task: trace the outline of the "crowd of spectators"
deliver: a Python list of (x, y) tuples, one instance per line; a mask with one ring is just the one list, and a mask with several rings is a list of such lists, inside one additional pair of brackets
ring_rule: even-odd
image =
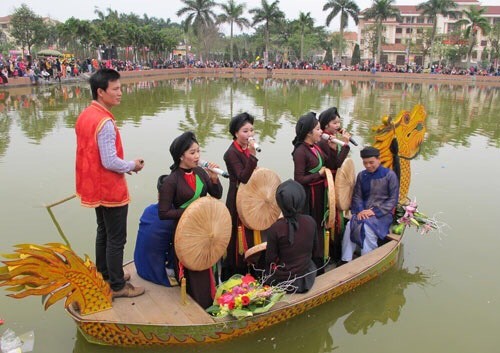
[(340, 62), (328, 63), (329, 62), (303, 61), (298, 60), (292, 61), (271, 61), (266, 66), (263, 59), (255, 60), (251, 62), (244, 60), (232, 63), (228, 61), (216, 60), (201, 61), (197, 60), (174, 60), (159, 58), (143, 63), (138, 63), (133, 61), (116, 59), (100, 60), (87, 58), (83, 60), (72, 58), (58, 58), (54, 57), (30, 59), (14, 58), (0, 61), (0, 84), (7, 83), (11, 78), (24, 77), (29, 77), (32, 83), (55, 80), (64, 80), (77, 78), (82, 73), (91, 73), (102, 67), (113, 68), (119, 71), (125, 71), (155, 69), (166, 69), (190, 67), (195, 68), (239, 68), (266, 69), (270, 71), (275, 69), (322, 70), (345, 71), (390, 72), (407, 73), (423, 73), (457, 75), (500, 76), (500, 67), (495, 68), (492, 64), (489, 68), (479, 68), (473, 65), (468, 69), (442, 65), (429, 65), (425, 68), (420, 65), (413, 64), (397, 65), (389, 63), (385, 64), (374, 64), (367, 61), (363, 63), (354, 65), (346, 65)]

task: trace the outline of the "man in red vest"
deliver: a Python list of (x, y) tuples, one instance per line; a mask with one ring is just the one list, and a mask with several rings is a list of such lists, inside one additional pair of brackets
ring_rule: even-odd
[(130, 200), (124, 173), (139, 172), (144, 166), (144, 162), (141, 158), (130, 161), (123, 160), (123, 150), (121, 138), (113, 115), (110, 111), (113, 107), (120, 104), (122, 93), (119, 79), (120, 75), (117, 71), (110, 69), (102, 69), (94, 73), (89, 80), (93, 99), (92, 103), (78, 117), (75, 128), (77, 140), (76, 165), (76, 192), (83, 206), (95, 209), (97, 221), (96, 254), (96, 263), (97, 269), (110, 284), (114, 297), (134, 297), (144, 293), (144, 288), (134, 286), (128, 282), (130, 275), (123, 273), (123, 260), (124, 248), (126, 241), (128, 204)]

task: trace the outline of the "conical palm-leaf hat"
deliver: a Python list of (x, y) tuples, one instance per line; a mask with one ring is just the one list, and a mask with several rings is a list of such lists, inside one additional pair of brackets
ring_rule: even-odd
[(276, 200), (276, 191), (281, 182), (277, 173), (269, 169), (263, 168), (259, 168), (254, 171), (246, 184), (240, 184), (237, 193), (236, 204), (238, 213), (241, 220), (246, 227), (253, 230), (264, 230), (270, 227), (278, 218), (281, 212)]
[(224, 203), (211, 197), (207, 196), (198, 199), (188, 206), (182, 215), (177, 225), (174, 242), (176, 255), (186, 268), (197, 271), (201, 271), (210, 268), (222, 257), (225, 252), (231, 236), (232, 225), (230, 213)]
[(336, 198), (334, 181), (332, 173), (330, 169), (326, 168), (325, 171), (327, 181), (328, 189), (327, 196), (328, 200), (328, 205), (329, 209), (328, 218), (326, 221), (326, 228), (330, 229), (334, 227), (335, 223), (336, 203)]
[(244, 257), (246, 262), (250, 264), (258, 264), (261, 256), (264, 254), (267, 248), (267, 242), (264, 242), (259, 244), (252, 247), (245, 252)]
[(352, 196), (354, 188), (355, 182), (355, 168), (353, 160), (350, 158), (346, 158), (341, 167), (337, 171), (335, 179), (335, 183), (336, 205), (340, 210), (345, 211), (350, 209)]

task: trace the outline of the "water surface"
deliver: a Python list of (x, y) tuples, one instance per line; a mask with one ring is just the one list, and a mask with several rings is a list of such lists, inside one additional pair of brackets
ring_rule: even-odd
[[(171, 141), (183, 131), (194, 130), (202, 147), (202, 158), (223, 164), (222, 155), (231, 142), (228, 125), (231, 116), (246, 110), (256, 116), (255, 129), (263, 151), (259, 156), (259, 165), (275, 170), (283, 180), (294, 176), (291, 154), (295, 123), (299, 116), (309, 111), (319, 112), (331, 106), (338, 106), (345, 126), (361, 144), (373, 142), (372, 129), (384, 115), (394, 116), (402, 109), (409, 109), (421, 102), (428, 111), (427, 136), (419, 156), (412, 161), (413, 177), (409, 196), (416, 197), (422, 211), (447, 223), (444, 233), (423, 236), (411, 230), (406, 233), (400, 267), (336, 300), (280, 325), (227, 343), (173, 348), (168, 351), (185, 352), (358, 352), (491, 352), (499, 350), (496, 338), (500, 305), (500, 283), (495, 273), (500, 263), (496, 251), (500, 245), (494, 226), (500, 193), (500, 125), (500, 89), (473, 86), (310, 80), (189, 78), (163, 81), (146, 81), (123, 85), (122, 104), (113, 110), (121, 130), (127, 159), (143, 157), (147, 165), (141, 173), (127, 177), (132, 198), (128, 217), (129, 232), (125, 258), (132, 259), (139, 217), (145, 207), (156, 200), (156, 178), (167, 172), (172, 160), (168, 151)], [(85, 86), (51, 86), (0, 91), (0, 253), (12, 252), (14, 244), (62, 242), (43, 205), (62, 199), (74, 192), (75, 120), (90, 101), (90, 90)], [(119, 348), (94, 346), (85, 341), (59, 303), (44, 312), (39, 296), (18, 300), (6, 297), (7, 291), (0, 289), (0, 317), (5, 320), (0, 332), (9, 327), (20, 333), (35, 330), (35, 352), (121, 352)], [(81, 255), (94, 253), (95, 214), (72, 200), (53, 209), (75, 252)], [(358, 171), (362, 168), (358, 148), (353, 148), (352, 155)]]

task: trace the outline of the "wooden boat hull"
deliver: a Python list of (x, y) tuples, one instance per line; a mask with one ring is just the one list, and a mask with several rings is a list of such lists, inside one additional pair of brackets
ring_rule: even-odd
[(269, 312), (240, 320), (230, 319), (219, 320), (214, 318), (213, 323), (207, 323), (196, 325), (138, 324), (134, 324), (123, 322), (107, 322), (103, 320), (87, 319), (70, 306), (66, 310), (75, 321), (81, 333), (90, 343), (118, 346), (161, 346), (179, 344), (194, 344), (223, 341), (261, 330), (265, 328), (292, 318), (333, 299), (375, 278), (393, 266), (397, 261), (401, 245), (401, 238), (396, 237), (372, 252), (336, 269), (332, 270), (317, 278), (313, 288), (309, 293), (287, 295), (284, 301), (276, 304)]

